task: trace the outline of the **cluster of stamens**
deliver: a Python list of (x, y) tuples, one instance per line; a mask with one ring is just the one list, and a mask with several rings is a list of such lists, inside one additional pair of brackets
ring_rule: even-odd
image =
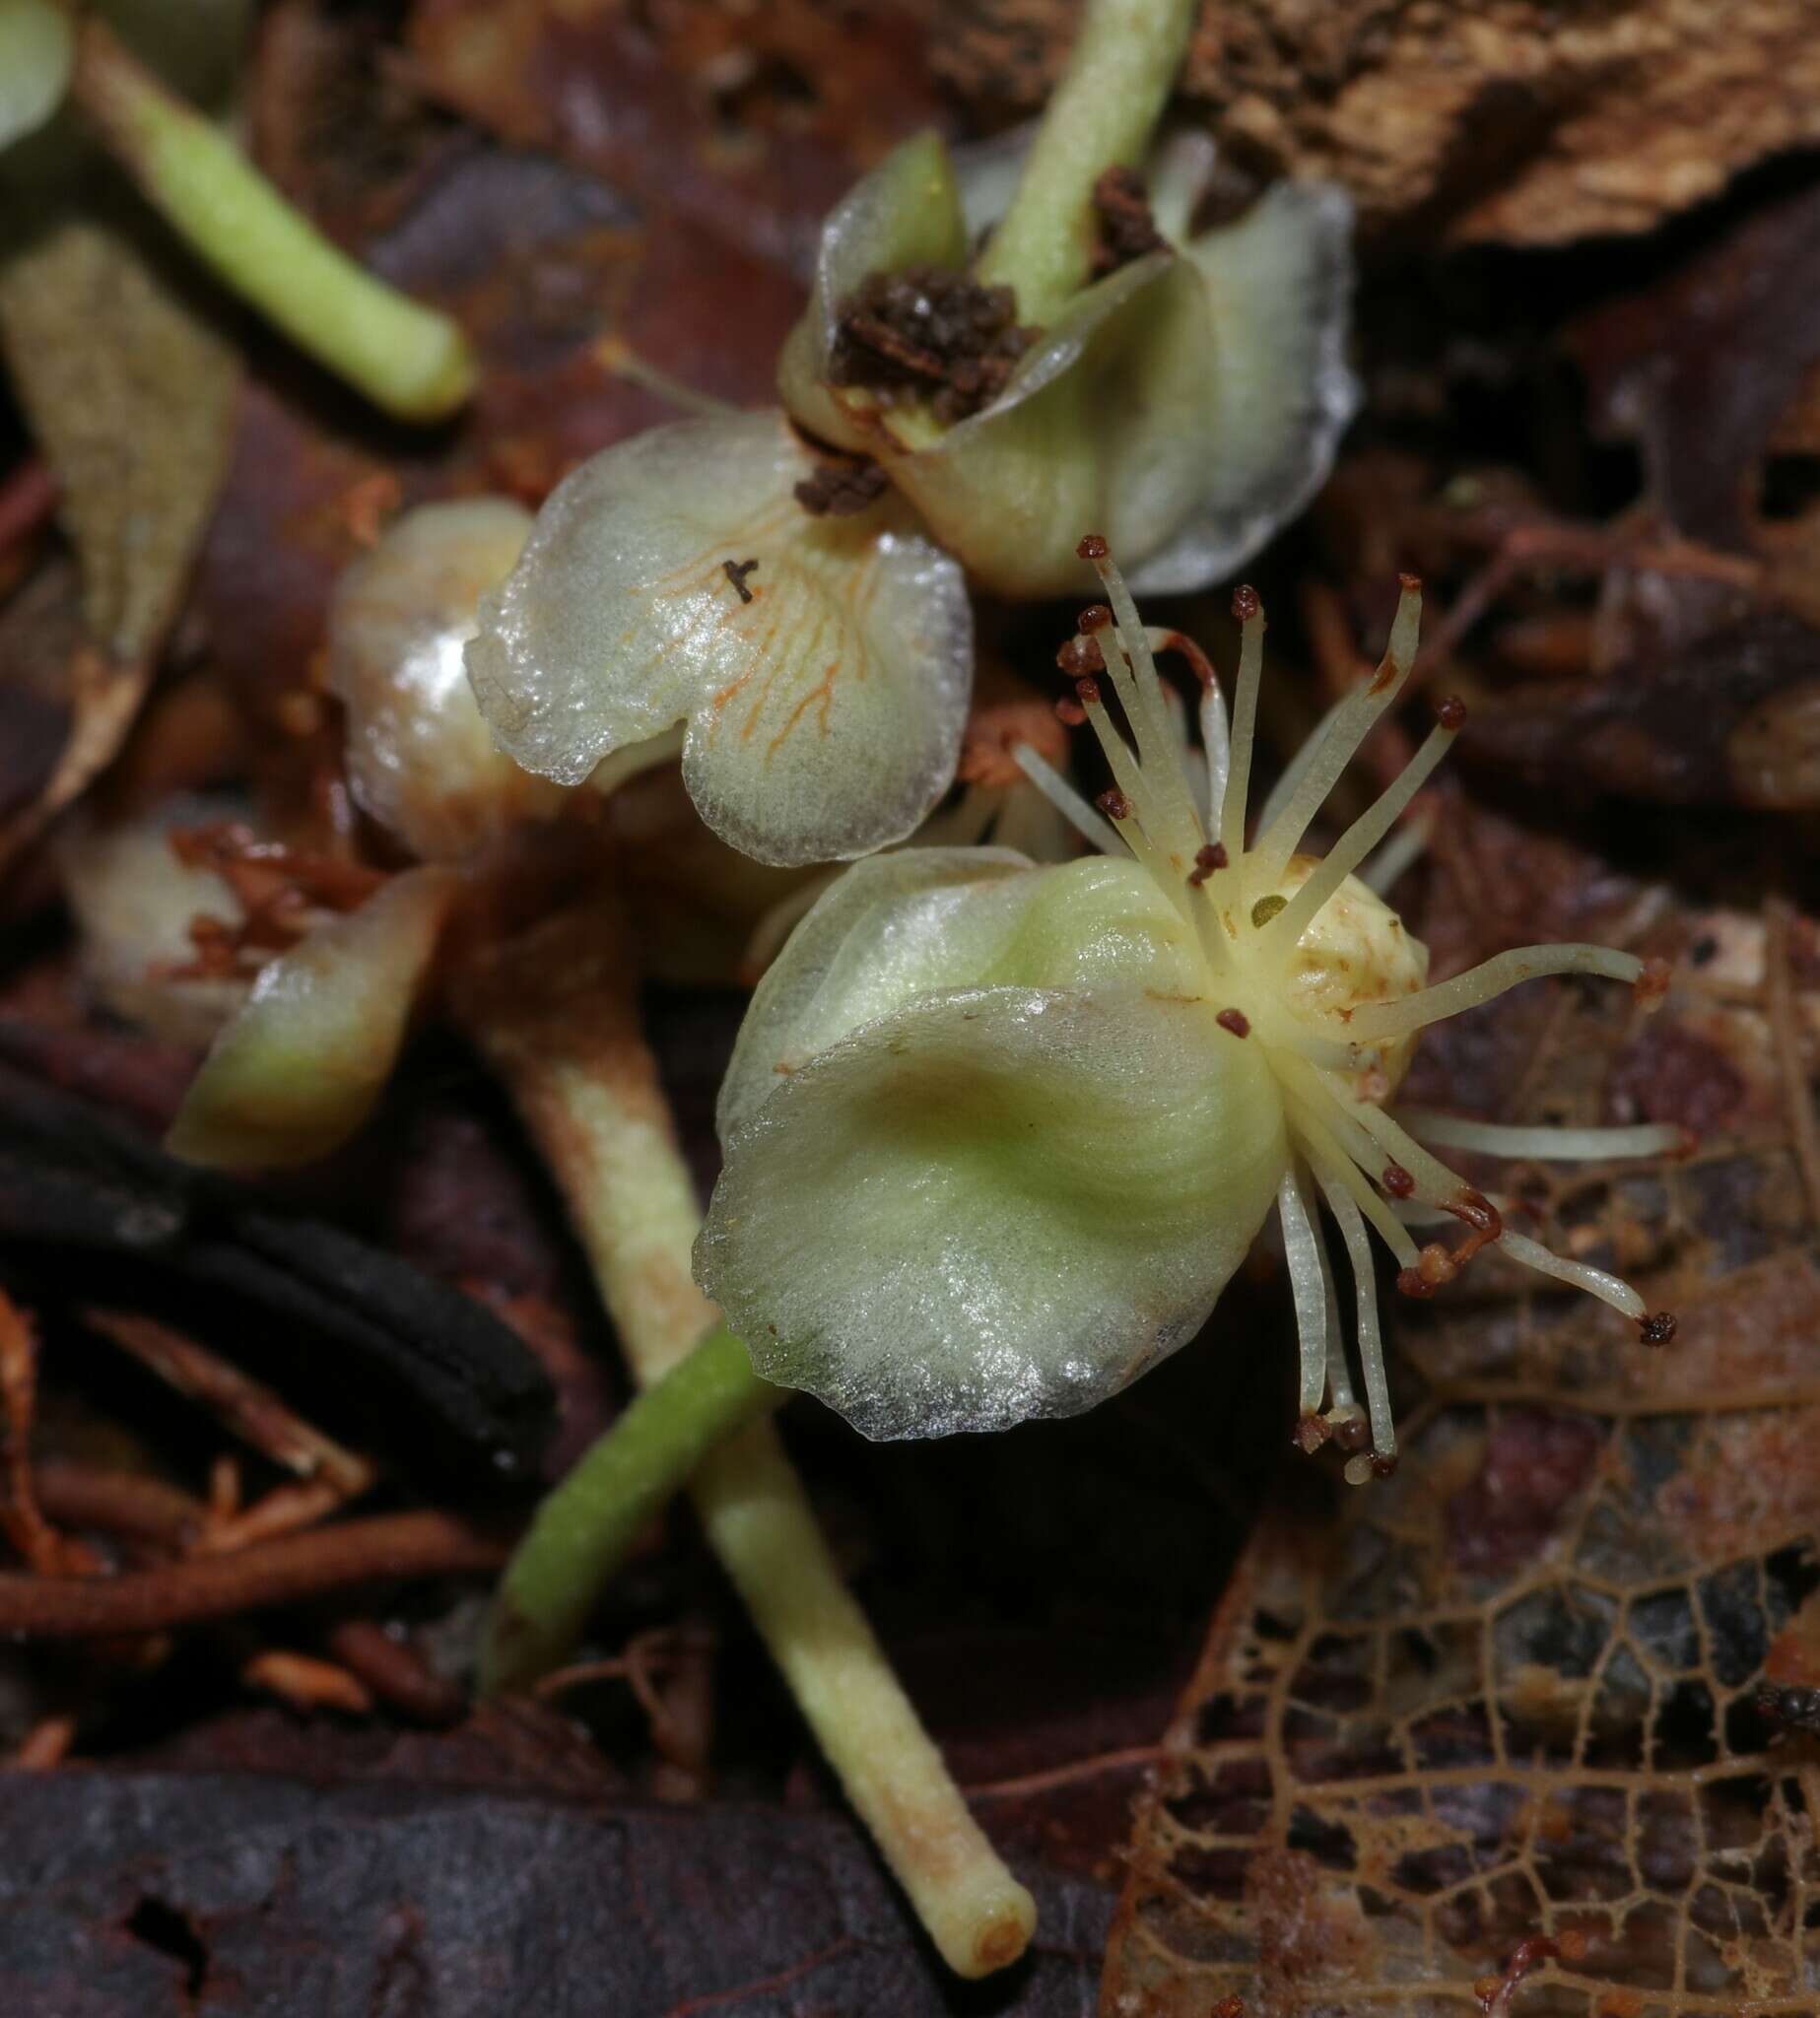
[[(1179, 632), (1145, 629), (1104, 540), (1091, 536), (1078, 549), (1098, 570), (1109, 600), (1086, 609), (1057, 661), (1076, 686), (1057, 710), (1066, 723), (1091, 725), (1114, 781), (1092, 805), (1033, 751), (1019, 752), (1026, 774), (1097, 848), (1129, 856), (1149, 872), (1194, 933), (1222, 1029), (1260, 1045), (1282, 1095), (1292, 1154), (1276, 1199), (1298, 1318), (1301, 1372), (1297, 1441), (1308, 1451), (1333, 1441), (1355, 1484), (1394, 1469), (1396, 1454), (1368, 1227), (1392, 1250), (1404, 1294), (1427, 1298), (1494, 1244), (1513, 1260), (1595, 1296), (1636, 1322), (1646, 1343), (1664, 1344), (1675, 1326), (1615, 1275), (1555, 1253), (1510, 1229), (1498, 1205), (1442, 1163), (1417, 1136), (1487, 1154), (1577, 1160), (1671, 1153), (1686, 1145), (1675, 1127), (1515, 1129), (1452, 1117), (1384, 1110), (1420, 1030), (1537, 975), (1575, 972), (1630, 982), (1647, 1007), (1661, 995), (1659, 964), (1589, 944), (1538, 946), (1502, 954), (1444, 983), (1423, 987), (1413, 967), (1397, 991), (1389, 974), (1363, 958), (1359, 996), (1311, 1016), (1292, 994), (1292, 962), (1305, 935), (1353, 876), (1381, 892), (1409, 860), (1401, 836), (1370, 862), (1465, 723), (1463, 704), (1441, 701), (1432, 731), (1400, 774), (1317, 862), (1299, 855), (1299, 846), (1348, 761), (1404, 690), (1415, 661), (1421, 583), (1405, 574), (1388, 649), (1373, 676), (1334, 705), (1249, 823), (1247, 803), (1264, 633), (1263, 609), (1249, 587), (1234, 596), (1243, 644), (1231, 718), (1207, 657)], [(1317, 1198), (1337, 1226), (1353, 1277), (1364, 1408), (1356, 1400)], [(1196, 757), (1154, 656), (1165, 649), (1184, 656), (1199, 682), (1202, 754)], [(1417, 1244), (1411, 1228), (1453, 1219), (1465, 1229), (1456, 1244)], [(1128, 742), (1108, 712), (1102, 682), (1110, 682), (1131, 736)]]

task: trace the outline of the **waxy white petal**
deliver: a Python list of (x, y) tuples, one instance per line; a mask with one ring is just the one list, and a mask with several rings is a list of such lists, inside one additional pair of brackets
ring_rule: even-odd
[(999, 1429), (1029, 1417), (1077, 1413), (1113, 1393), (1197, 1330), (1260, 1226), (1288, 1164), (1282, 1108), (1260, 1046), (1218, 1026), (1212, 1004), (1110, 986), (1058, 991), (1002, 986), (923, 998), (859, 1030), (788, 1076), (727, 1141), (727, 1162), (696, 1251), (697, 1273), (768, 1379), (815, 1391), (869, 1437), (891, 1438)]
[(683, 776), (703, 817), (725, 841), (761, 860), (784, 865), (856, 856), (907, 838), (953, 778), (973, 671), (971, 615), (960, 568), (915, 531), (903, 505), (890, 498), (854, 516), (812, 517), (792, 495), (818, 464), (778, 412), (675, 423), (614, 445), (571, 474), (545, 504), (519, 565), (500, 591), (483, 602), (481, 634), (467, 646), (468, 667), (482, 710), (503, 747), (525, 768), (574, 785), (605, 757), (686, 721)]
[(501, 584), (517, 560), (533, 523), (530, 513), (511, 500), (486, 497), (419, 505), (389, 526), (373, 549), (347, 568), (335, 588), (328, 628), (328, 685), (347, 710), (346, 764), (353, 792), (363, 809), (426, 860), (451, 859), (523, 821), (553, 817), (565, 800), (562, 788), (523, 770), (496, 746), (476, 704), (463, 661), (464, 643), (476, 634), (479, 597)]

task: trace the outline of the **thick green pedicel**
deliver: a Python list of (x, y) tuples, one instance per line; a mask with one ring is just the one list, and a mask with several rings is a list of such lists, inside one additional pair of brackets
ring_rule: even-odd
[(504, 1576), (491, 1617), (482, 1657), (482, 1688), (488, 1694), (527, 1685), (560, 1663), (576, 1643), (591, 1609), (643, 1526), (683, 1487), (708, 1451), (786, 1398), (786, 1392), (754, 1375), (745, 1346), (722, 1326), (635, 1400), (543, 1503)]

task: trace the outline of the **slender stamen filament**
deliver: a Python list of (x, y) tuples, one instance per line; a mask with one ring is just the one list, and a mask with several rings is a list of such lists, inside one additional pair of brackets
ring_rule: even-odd
[(1219, 806), (1219, 839), (1234, 865), (1239, 863), (1243, 854), (1249, 773), (1254, 740), (1256, 707), (1260, 683), (1265, 626), (1262, 609), (1254, 592), (1244, 586), (1235, 593), (1233, 609), (1242, 626), (1241, 659), (1234, 697), (1227, 782)]
[(1318, 1412), (1324, 1388), (1328, 1354), (1326, 1290), (1314, 1224), (1302, 1188), (1295, 1158), (1279, 1185), (1277, 1201), (1298, 1324), (1300, 1359), (1299, 1416), (1306, 1417)]
[(1405, 576), (1386, 655), (1374, 677), (1348, 695), (1317, 744), (1292, 797), (1258, 839), (1252, 851), (1256, 858), (1254, 891), (1274, 888), (1308, 827), (1365, 738), (1399, 696), (1413, 666), (1421, 609), (1420, 583), (1412, 576)]
[(1397, 1001), (1362, 1005), (1347, 1018), (1348, 1035), (1362, 1042), (1392, 1041), (1493, 999), (1528, 978), (1557, 974), (1586, 974), (1634, 983), (1644, 975), (1644, 963), (1635, 955), (1583, 943), (1530, 946), (1500, 954), (1449, 981), (1420, 990)]
[(1327, 1123), (1329, 1117), (1292, 1090), (1288, 1101), (1295, 1137), (1324, 1185), (1330, 1182), (1344, 1188), (1383, 1239), (1402, 1268), (1415, 1268), (1419, 1263), (1419, 1252), (1409, 1233), (1364, 1176), (1357, 1162), (1341, 1147)]
[(1362, 1483), (1376, 1470), (1392, 1466), (1396, 1449), (1377, 1303), (1373, 1255), (1364, 1221), (1352, 1197), (1317, 1169), (1316, 1176), (1341, 1233), (1354, 1278), (1358, 1335), (1374, 1447), (1372, 1459), (1350, 1459), (1345, 1471), (1349, 1482)]
[(1432, 808), (1415, 814), (1401, 832), (1391, 836), (1378, 852), (1359, 871), (1360, 880), (1380, 898), (1385, 897), (1401, 877), (1428, 848), (1435, 823)]
[(1032, 784), (1097, 850), (1115, 857), (1129, 854), (1119, 835), (1073, 785), (1029, 744), (1017, 744), (1011, 752), (1014, 761)]
[(1687, 1149), (1689, 1137), (1679, 1125), (1662, 1123), (1599, 1127), (1502, 1124), (1414, 1108), (1398, 1108), (1396, 1117), (1409, 1133), (1428, 1141), (1502, 1158), (1565, 1162), (1598, 1161), (1672, 1155)]
[(1538, 1272), (1587, 1292), (1639, 1324), (1645, 1321), (1648, 1308), (1640, 1294), (1623, 1280), (1591, 1265), (1558, 1256), (1548, 1248), (1506, 1228), (1500, 1244), (1510, 1257)]
[(1291, 897), (1288, 905), (1261, 928), (1261, 938), (1292, 949), (1319, 910), (1388, 831), (1451, 747), (1463, 718), (1463, 709), (1457, 718), (1440, 722), (1392, 785), (1351, 826), (1300, 890)]
[(1147, 626), (1144, 636), (1153, 653), (1175, 650), (1187, 659), (1200, 685), (1199, 722), (1205, 759), (1208, 814), (1205, 823), (1210, 833), (1217, 828), (1230, 769), (1230, 731), (1223, 695), (1211, 663), (1198, 645), (1180, 631)]

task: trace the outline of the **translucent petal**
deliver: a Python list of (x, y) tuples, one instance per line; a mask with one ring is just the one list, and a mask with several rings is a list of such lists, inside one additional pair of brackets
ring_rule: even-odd
[(888, 1438), (998, 1429), (1032, 1416), (1076, 1413), (1112, 1394), (1196, 1331), (1259, 1228), (1288, 1163), (1281, 1104), (1260, 1046), (1221, 1029), (1209, 1004), (1116, 986), (1060, 991), (998, 987), (923, 998), (852, 1035), (781, 1081), (756, 1114), (735, 1129), (697, 1253), (697, 1273), (769, 1379), (815, 1391), (869, 1437)]
[(906, 850), (855, 864), (816, 903), (756, 988), (722, 1086), (717, 1116), (723, 1138), (759, 1110), (783, 1077), (855, 1030), (935, 991), (1002, 985), (1058, 988), (1105, 981), (1182, 997), (1200, 986), (1192, 933), (1150, 877), (1131, 861), (1093, 857), (1042, 870), (1008, 849), (976, 847)]
[(425, 859), (454, 859), (480, 841), (526, 819), (552, 817), (564, 801), (562, 788), (523, 770), (496, 746), (477, 706), (463, 661), (463, 646), (477, 630), (479, 598), (502, 583), (517, 560), (532, 525), (531, 514), (511, 500), (488, 497), (420, 505), (395, 521), (371, 551), (346, 569), (335, 590), (328, 628), (328, 684), (347, 710), (346, 757), (351, 786), (362, 808)]
[(56, 0), (0, 0), (0, 149), (44, 125), (63, 101), (74, 59), (75, 28), (72, 12)]
[(358, 910), (326, 922), (262, 971), (244, 1009), (221, 1032), (193, 1083), (168, 1139), (170, 1152), (190, 1162), (227, 1169), (282, 1168), (310, 1163), (339, 1145), (369, 1118), (390, 1075), (436, 952), (441, 927), (460, 885), (454, 871), (423, 866), (395, 876)]
[(1338, 441), (1359, 404), (1359, 388), (1346, 361), (1352, 282), (1350, 200), (1336, 185), (1283, 181), (1275, 185), (1237, 223), (1206, 234), (1184, 247), (1203, 294), (1202, 400), (1215, 451), (1204, 464), (1198, 503), (1167, 539), (1132, 553), (1131, 587), (1141, 594), (1200, 589), (1240, 566), (1307, 503), (1330, 469)]
[[(687, 721), (683, 775), (703, 817), (724, 840), (761, 860), (781, 864), (853, 857), (908, 837), (927, 814), (954, 774), (973, 669), (971, 615), (960, 568), (912, 530), (904, 506), (890, 500), (852, 517), (811, 517), (791, 495), (817, 464), (779, 413), (759, 413), (678, 423), (620, 442), (575, 470), (547, 500), (517, 570), (482, 606), (480, 635), (467, 646), (467, 665), (483, 712), (502, 746), (529, 771), (577, 784), (603, 757)], [(745, 596), (726, 570), (741, 571)]]
[(1002, 594), (1027, 598), (1075, 592), (1092, 583), (1092, 572), (1074, 552), (1083, 530), (1102, 532), (1119, 554), (1141, 555), (1156, 547), (1194, 506), (1207, 478), (1212, 419), (1205, 391), (1209, 346), (1193, 273), (1165, 252), (1121, 268), (1075, 297), (1024, 357), (999, 400), (910, 454), (878, 449), (897, 485), (913, 501), (935, 533), (985, 584)]

